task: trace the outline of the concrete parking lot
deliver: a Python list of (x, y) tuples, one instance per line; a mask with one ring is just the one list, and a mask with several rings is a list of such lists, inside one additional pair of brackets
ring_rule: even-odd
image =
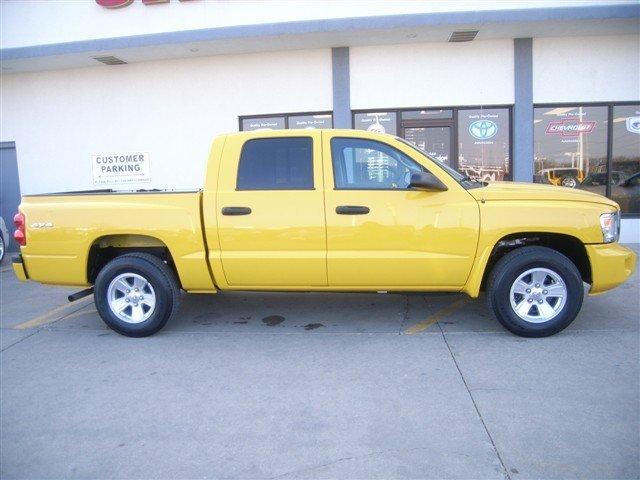
[(523, 339), (506, 332), (488, 312), (483, 298), (471, 302), (461, 295), (261, 294), (184, 295), (178, 318), (153, 338), (131, 339), (112, 333), (100, 320), (90, 297), (68, 305), (66, 295), (74, 290), (17, 282), (5, 262), (0, 273), (1, 302), (0, 413), (1, 477), (6, 478), (363, 478), (638, 478), (640, 472), (639, 312), (640, 290), (638, 275), (617, 290), (586, 300), (579, 318), (564, 332), (545, 339)]

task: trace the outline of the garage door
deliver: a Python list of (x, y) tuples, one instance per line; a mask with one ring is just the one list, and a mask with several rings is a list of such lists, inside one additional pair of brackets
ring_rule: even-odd
[[(11, 237), (13, 230), (13, 216), (17, 211), (21, 196), (20, 191), (15, 142), (0, 142), (0, 214), (4, 220)], [(7, 251), (18, 251), (18, 245), (11, 239), (7, 243)]]

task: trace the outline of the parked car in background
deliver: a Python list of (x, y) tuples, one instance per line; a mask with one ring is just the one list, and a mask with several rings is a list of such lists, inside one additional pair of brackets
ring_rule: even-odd
[[(606, 186), (607, 178), (607, 172), (600, 172), (598, 173), (594, 173), (589, 175), (584, 179), (580, 185), (580, 188), (583, 189), (589, 190), (589, 187), (595, 187)], [(623, 182), (627, 179), (627, 175), (623, 172), (619, 171), (612, 171), (611, 174), (611, 186), (617, 185)], [(601, 189), (597, 189), (593, 190), (597, 193), (602, 190)]]
[(570, 188), (576, 188), (585, 178), (584, 172), (577, 168), (565, 167), (559, 167), (557, 168), (551, 168), (540, 170), (534, 177), (534, 181), (537, 183), (545, 183), (556, 186), (562, 186)]
[[(619, 204), (621, 209), (626, 212), (635, 213), (640, 212), (640, 171), (630, 176), (624, 172), (620, 171), (613, 171), (611, 174), (611, 197)], [(586, 177), (579, 188), (596, 193), (603, 193), (603, 187), (606, 187), (607, 173), (596, 173)]]
[(6, 250), (10, 241), (9, 233), (8, 233), (4, 219), (0, 216), (0, 262), (2, 262), (4, 258)]
[(625, 212), (640, 213), (640, 172), (637, 172), (612, 188), (612, 196), (620, 205), (620, 206)]
[(602, 293), (624, 282), (635, 269), (635, 253), (619, 244), (620, 210), (614, 201), (589, 192), (545, 185), (474, 181), (432, 158), (404, 140), (384, 134), (354, 130), (272, 130), (220, 135), (212, 144), (203, 190), (188, 192), (129, 192), (91, 191), (80, 193), (23, 196), (14, 237), (22, 247), (12, 266), (20, 280), (90, 287), (72, 298), (93, 293), (99, 315), (115, 332), (138, 337), (157, 333), (177, 311), (181, 291), (209, 294), (224, 290), (402, 292), (463, 292), (474, 298), (484, 289), (493, 312), (504, 327), (521, 336), (538, 337), (554, 334), (569, 325), (581, 309), (585, 283), (590, 284), (590, 294)]

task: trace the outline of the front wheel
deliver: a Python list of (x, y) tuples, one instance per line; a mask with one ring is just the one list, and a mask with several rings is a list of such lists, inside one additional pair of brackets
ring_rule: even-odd
[(4, 258), (5, 254), (5, 243), (4, 238), (2, 234), (0, 234), (0, 261), (1, 263)]
[(96, 279), (94, 289), (94, 299), (98, 312), (105, 323), (118, 333), (132, 337), (142, 337), (151, 335), (159, 331), (176, 312), (179, 304), (179, 288), (173, 271), (160, 259), (152, 255), (144, 253), (134, 253), (123, 255), (112, 260), (101, 269)]
[(542, 337), (552, 335), (566, 328), (576, 317), (581, 307), (584, 293), (582, 280), (579, 272), (573, 262), (559, 252), (546, 247), (529, 246), (519, 248), (508, 253), (498, 261), (490, 274), (487, 293), (489, 305), (502, 325), (513, 333), (526, 337)]

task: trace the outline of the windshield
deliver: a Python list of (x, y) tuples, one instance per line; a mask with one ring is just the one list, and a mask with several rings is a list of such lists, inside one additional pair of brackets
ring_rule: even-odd
[(481, 182), (473, 180), (467, 176), (462, 174), (451, 167), (426, 154), (426, 153), (411, 143), (400, 137), (394, 137), (398, 140), (423, 156), (433, 161), (437, 166), (441, 168), (458, 182), (465, 188), (472, 188), (486, 185), (486, 182)]

